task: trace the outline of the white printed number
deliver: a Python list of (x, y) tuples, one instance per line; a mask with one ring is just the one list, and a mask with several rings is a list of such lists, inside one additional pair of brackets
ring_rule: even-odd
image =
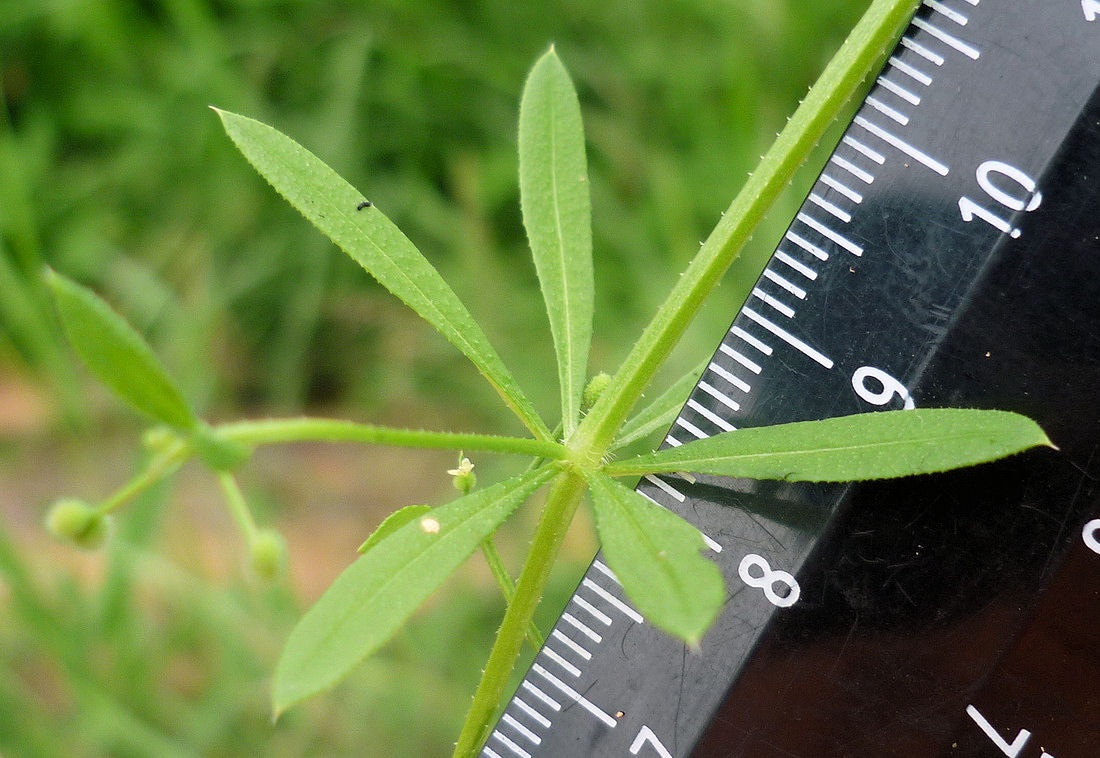
[(668, 749), (663, 745), (652, 730), (647, 726), (643, 725), (637, 735), (630, 747), (630, 755), (638, 755), (644, 745), (648, 744), (652, 746), (660, 758), (673, 758)]
[[(793, 575), (785, 571), (772, 569), (767, 561), (762, 556), (755, 554), (748, 554), (741, 561), (738, 571), (740, 577), (747, 585), (762, 590), (769, 602), (778, 607), (790, 607), (796, 603), (800, 595), (800, 587)], [(786, 586), (786, 593), (781, 595), (776, 592), (774, 587), (777, 583)], [(759, 577), (753, 576), (750, 568), (757, 567), (762, 572)]]
[(1081, 5), (1086, 21), (1093, 21), (1100, 17), (1100, 0), (1081, 0)]
[[(1017, 758), (1029, 741), (1031, 734), (1027, 729), (1020, 729), (1011, 743), (1004, 739), (983, 715), (972, 705), (967, 705), (967, 713), (991, 741), (1007, 758)], [(1039, 758), (1055, 758), (1050, 754), (1044, 751)]]
[(1084, 542), (1089, 549), (1095, 553), (1100, 554), (1100, 519), (1095, 519), (1085, 524), (1082, 534)]
[[(915, 409), (915, 404), (907, 388), (899, 381), (881, 369), (870, 366), (862, 366), (854, 372), (852, 379), (852, 386), (858, 396), (867, 402), (877, 406), (886, 405), (895, 395), (903, 400), (903, 406), (905, 410)], [(869, 387), (867, 382), (869, 378), (878, 384), (878, 388)]]
[[(996, 202), (1011, 211), (1033, 211), (1041, 204), (1042, 196), (1037, 190), (1035, 181), (1021, 170), (1009, 164), (999, 161), (992, 160), (981, 163), (976, 171), (976, 178), (981, 188)], [(963, 196), (957, 201), (963, 221), (969, 222), (978, 217), (1005, 234), (1017, 239), (1021, 236), (1021, 230), (1011, 225), (1009, 221), (984, 207), (969, 197)], [(992, 178), (992, 174), (1004, 177), (1009, 181), (999, 180), (1000, 184), (1016, 185), (1023, 193), (1006, 192)]]

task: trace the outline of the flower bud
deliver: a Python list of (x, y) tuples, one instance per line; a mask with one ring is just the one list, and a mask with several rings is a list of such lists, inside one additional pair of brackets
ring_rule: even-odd
[(280, 577), (285, 569), (287, 561), (287, 549), (283, 537), (275, 530), (266, 529), (258, 532), (253, 536), (249, 546), (249, 564), (252, 571), (258, 578), (269, 582), (274, 581)]
[(80, 500), (68, 498), (55, 502), (48, 511), (45, 520), (45, 525), (50, 534), (60, 540), (70, 542), (81, 548), (92, 550), (100, 548), (109, 536), (111, 523), (109, 517), (99, 513), (90, 505)]
[(142, 445), (151, 453), (155, 455), (163, 453), (174, 443), (178, 441), (179, 437), (173, 430), (166, 426), (159, 425), (150, 428), (145, 431), (142, 437)]
[(610, 383), (612, 378), (607, 372), (601, 372), (591, 378), (582, 395), (582, 408), (585, 412), (593, 407)]

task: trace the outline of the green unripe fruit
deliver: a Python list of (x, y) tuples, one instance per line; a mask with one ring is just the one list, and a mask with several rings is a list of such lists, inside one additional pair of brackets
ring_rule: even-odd
[(59, 500), (53, 504), (46, 515), (45, 525), (50, 534), (60, 540), (69, 542), (84, 549), (93, 550), (102, 546), (110, 533), (110, 519), (85, 502), (70, 498)]
[(282, 575), (285, 569), (287, 561), (287, 550), (285, 541), (279, 533), (273, 530), (261, 530), (254, 535), (249, 546), (249, 564), (252, 571), (257, 577), (265, 581), (274, 581)]
[(593, 407), (610, 383), (612, 378), (607, 372), (602, 372), (592, 377), (582, 394), (582, 409), (586, 411)]

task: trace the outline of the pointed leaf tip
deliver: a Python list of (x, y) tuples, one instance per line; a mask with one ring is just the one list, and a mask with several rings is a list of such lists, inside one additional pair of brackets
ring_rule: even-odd
[(142, 336), (101, 298), (85, 287), (47, 267), (44, 278), (52, 293), (60, 320), (74, 350), (96, 378), (122, 399), (149, 416), (177, 429), (191, 429), (199, 423), (183, 398), (182, 393)]
[(797, 481), (849, 481), (888, 478), (940, 472), (992, 461), (1038, 446), (1055, 447), (1037, 423), (1023, 415), (1005, 411), (962, 409), (920, 409), (876, 412), (812, 421), (741, 429), (608, 465), (607, 471), (615, 475), (686, 471), (732, 477)]
[(545, 303), (557, 358), (564, 435), (571, 434), (581, 414), (592, 328), (594, 294), (592, 253), (591, 208), (582, 120), (579, 102), (570, 77), (552, 45), (533, 65), (526, 81), (521, 99), (518, 138), (521, 211)]
[(473, 317), (434, 267), (413, 244), (376, 206), (371, 213), (358, 213), (364, 195), (303, 146), (271, 126), (231, 112), (215, 109), (222, 121), (225, 131), (253, 167), (301, 214), (391, 292), (435, 328), (474, 363), (521, 420), (539, 439), (550, 439), (548, 429)]

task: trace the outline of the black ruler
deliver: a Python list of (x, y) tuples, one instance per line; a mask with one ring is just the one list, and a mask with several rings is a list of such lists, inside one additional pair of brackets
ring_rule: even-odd
[(730, 598), (698, 655), (652, 627), (628, 603), (612, 573), (597, 556), (482, 750), (486, 757), (587, 756), (822, 758), (849, 756), (1009, 756), (1013, 758), (1095, 758), (1100, 755), (1100, 0), (925, 0), (829, 161), (668, 435), (665, 446), (743, 427), (918, 406), (995, 408), (1019, 411), (1039, 421), (1061, 451), (1041, 450), (956, 473), (884, 482), (832, 485), (653, 476), (639, 483), (639, 491), (702, 528), (727, 579)]

